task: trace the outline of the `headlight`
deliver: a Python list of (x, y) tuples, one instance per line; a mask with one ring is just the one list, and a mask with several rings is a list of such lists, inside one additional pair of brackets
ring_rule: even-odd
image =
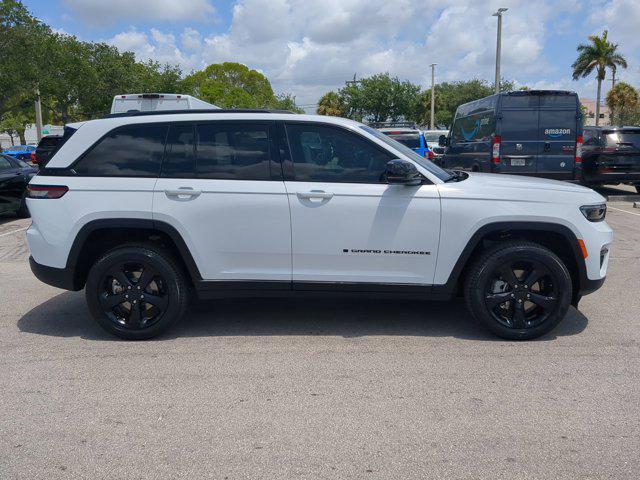
[(591, 205), (581, 206), (580, 209), (586, 219), (592, 222), (599, 222), (604, 220), (606, 215), (606, 204), (601, 204), (597, 205)]

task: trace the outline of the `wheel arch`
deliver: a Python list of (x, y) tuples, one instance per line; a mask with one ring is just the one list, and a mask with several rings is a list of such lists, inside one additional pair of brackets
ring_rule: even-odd
[(66, 269), (72, 272), (74, 290), (79, 290), (83, 288), (91, 265), (105, 252), (122, 244), (136, 242), (149, 242), (156, 243), (174, 256), (184, 270), (193, 285), (202, 279), (200, 272), (184, 240), (178, 231), (168, 223), (149, 219), (112, 218), (93, 220), (84, 225), (79, 231), (71, 247), (67, 260)]
[(479, 252), (497, 242), (515, 239), (523, 239), (536, 242), (548, 248), (561, 258), (567, 267), (571, 275), (573, 284), (573, 302), (577, 302), (581, 291), (586, 290), (587, 278), (585, 263), (578, 243), (578, 239), (572, 230), (564, 225), (545, 222), (496, 222), (487, 224), (479, 228), (470, 238), (450, 273), (448, 280), (444, 285), (434, 286), (434, 292), (439, 292), (445, 295), (455, 295), (460, 293), (461, 285), (471, 264)]

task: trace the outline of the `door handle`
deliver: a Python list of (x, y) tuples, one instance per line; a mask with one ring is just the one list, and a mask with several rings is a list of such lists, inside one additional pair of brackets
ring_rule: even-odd
[(334, 195), (333, 193), (321, 191), (311, 191), (309, 192), (297, 192), (297, 194), (298, 198), (303, 199), (331, 199)]
[(199, 196), (202, 192), (201, 190), (195, 190), (191, 188), (187, 187), (182, 187), (178, 189), (172, 189), (163, 191), (167, 197), (195, 197)]

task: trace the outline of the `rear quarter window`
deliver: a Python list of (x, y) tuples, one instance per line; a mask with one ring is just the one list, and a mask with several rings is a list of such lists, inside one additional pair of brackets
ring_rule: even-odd
[(87, 176), (158, 177), (161, 165), (168, 126), (164, 124), (146, 124), (144, 125), (130, 125), (117, 128), (111, 131), (86, 152), (76, 164), (72, 167), (78, 175)]

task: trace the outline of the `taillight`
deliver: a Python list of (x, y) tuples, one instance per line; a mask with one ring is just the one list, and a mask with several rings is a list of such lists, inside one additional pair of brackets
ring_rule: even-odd
[(500, 147), (501, 137), (499, 136), (494, 136), (492, 142), (492, 163), (496, 165), (500, 163)]
[(576, 165), (581, 165), (582, 163), (582, 155), (583, 137), (582, 135), (578, 135), (576, 141), (575, 162)]
[(434, 152), (430, 150), (426, 150), (428, 151), (425, 151), (425, 157), (429, 159), (429, 160), (433, 160), (435, 155), (434, 156)]
[(36, 156), (35, 151), (33, 152), (31, 152), (30, 157), (30, 161), (33, 163), (37, 162), (36, 161)]
[(57, 186), (35, 185), (27, 185), (27, 198), (36, 199), (57, 199), (62, 197), (68, 190), (68, 186)]

